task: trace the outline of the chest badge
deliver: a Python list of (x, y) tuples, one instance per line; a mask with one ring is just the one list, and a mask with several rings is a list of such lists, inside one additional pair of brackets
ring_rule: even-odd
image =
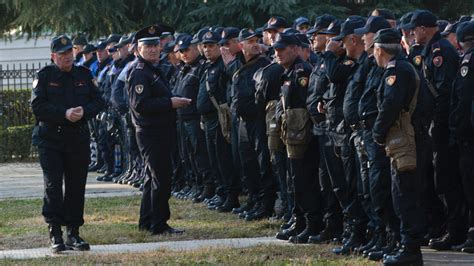
[(140, 84), (139, 84), (135, 86), (135, 90), (137, 94), (141, 94), (143, 92), (144, 88), (144, 86)]
[(395, 82), (396, 80), (396, 76), (394, 75), (390, 75), (392, 76), (388, 76), (386, 79), (386, 83), (388, 86), (392, 86)]
[(460, 72), (462, 77), (464, 77), (468, 74), (468, 70), (469, 70), (468, 66), (463, 66), (462, 68), (461, 66)]
[(308, 78), (306, 77), (300, 77), (298, 80), (299, 85), (302, 87), (307, 87), (308, 83)]

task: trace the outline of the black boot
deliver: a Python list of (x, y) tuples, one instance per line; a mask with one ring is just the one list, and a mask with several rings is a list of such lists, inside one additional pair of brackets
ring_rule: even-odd
[(335, 238), (340, 238), (342, 232), (341, 225), (335, 224), (331, 222), (327, 222), (325, 227), (319, 234), (310, 236), (308, 240), (309, 243), (316, 244), (328, 243)]
[(299, 244), (303, 244), (308, 243), (309, 236), (313, 236), (318, 234), (321, 230), (321, 225), (317, 223), (313, 222), (307, 222), (306, 228), (300, 233), (298, 235), (289, 237), (289, 241), (290, 243)]
[(82, 251), (86, 251), (90, 250), (90, 245), (84, 240), (79, 236), (79, 227), (77, 226), (68, 226), (67, 229), (67, 236), (66, 245), (69, 249), (73, 250)]
[(295, 236), (299, 234), (305, 229), (305, 225), (304, 220), (303, 218), (297, 218), (295, 217), (294, 221), (295, 221), (290, 228), (286, 229), (283, 229), (276, 234), (276, 238), (280, 240), (289, 240), (290, 237)]
[(58, 253), (66, 250), (66, 246), (65, 246), (63, 241), (62, 234), (61, 225), (51, 224), (48, 227), (49, 235), (51, 243), (51, 251), (54, 253)]
[(260, 207), (253, 212), (249, 213), (245, 216), (245, 221), (250, 221), (259, 220), (271, 217), (274, 211), (274, 208), (275, 200), (265, 199), (262, 203)]
[(215, 209), (219, 212), (231, 212), (234, 208), (238, 208), (240, 206), (239, 201), (237, 196), (231, 195), (229, 194), (226, 199), (224, 203), (220, 206)]
[(383, 260), (384, 265), (408, 265), (412, 266), (423, 265), (423, 260), (421, 251), (419, 247), (414, 247), (410, 248), (403, 246), (398, 250), (399, 251), (395, 254), (386, 256)]
[[(380, 250), (382, 250), (385, 245), (386, 247), (387, 241), (386, 232), (382, 231), (383, 232), (376, 232), (373, 239), (371, 239), (376, 241), (374, 242), (372, 241), (368, 244), (363, 247), (362, 246), (359, 250), (359, 252), (361, 252), (363, 257), (368, 257), (369, 253)], [(371, 242), (372, 246), (368, 247)]]
[(387, 235), (387, 242), (386, 246), (385, 246), (380, 249), (375, 249), (372, 251), (368, 253), (367, 258), (370, 260), (374, 261), (378, 261), (382, 260), (385, 256), (389, 255), (396, 251), (397, 251), (398, 247), (399, 237), (398, 233), (390, 233), (388, 234)]
[(334, 254), (341, 255), (347, 255), (351, 253), (356, 248), (358, 248), (364, 244), (365, 239), (364, 234), (364, 230), (361, 230), (360, 225), (352, 225), (351, 228), (351, 232), (352, 231), (350, 236), (341, 247), (333, 248), (332, 251)]
[(292, 216), (288, 221), (283, 223), (280, 227), (281, 230), (287, 229), (291, 227), (294, 224), (295, 220), (295, 216)]
[(206, 185), (201, 193), (202, 194), (200, 194), (192, 199), (193, 203), (197, 203), (205, 201), (204, 200), (212, 198), (215, 194), (215, 187), (210, 185)]
[(474, 249), (474, 228), (472, 229), (470, 229), (467, 235), (467, 237), (466, 241), (462, 244), (455, 246), (453, 246), (453, 251), (460, 251), (468, 253), (473, 253)]
[(249, 197), (244, 205), (241, 206), (237, 208), (232, 209), (232, 213), (237, 214), (241, 214), (241, 213), (249, 211), (255, 206), (256, 202), (255, 200), (250, 197)]
[(452, 247), (458, 245), (462, 244), (465, 240), (465, 235), (464, 237), (460, 236), (455, 236), (449, 233), (446, 233), (443, 237), (436, 239), (431, 239), (429, 242), (429, 247), (436, 250), (440, 251), (451, 250)]
[(376, 232), (372, 231), (371, 237), (368, 243), (354, 250), (356, 254), (362, 255), (364, 251), (371, 249), (376, 243), (381, 234), (381, 232)]

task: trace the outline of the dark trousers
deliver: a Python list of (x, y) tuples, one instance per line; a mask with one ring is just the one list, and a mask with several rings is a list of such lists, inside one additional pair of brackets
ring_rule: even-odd
[(469, 227), (472, 228), (474, 227), (474, 194), (473, 196), (474, 188), (474, 141), (460, 141), (458, 144), (460, 152), (459, 168), (461, 169), (462, 183), (465, 196), (466, 196), (469, 213)]
[(290, 159), (290, 163), (292, 178), (294, 186), (294, 199), (295, 205), (293, 213), (298, 217), (304, 215), (308, 224), (310, 223), (320, 228), (322, 224), (322, 203), (321, 190), (319, 184), (318, 174), (319, 166), (319, 146), (317, 137), (313, 135), (311, 142), (309, 143), (303, 159)]
[(274, 173), (277, 178), (278, 185), (280, 193), (280, 197), (284, 210), (290, 213), (294, 206), (294, 194), (293, 183), (292, 179), (288, 176), (289, 162), (286, 152), (283, 146), (281, 149), (275, 150), (270, 151), (271, 155), (271, 159), (272, 167)]
[(369, 161), (369, 193), (371, 198), (371, 202), (379, 222), (377, 229), (383, 230), (388, 229), (398, 234), (399, 228), (399, 221), (393, 209), (391, 187), (390, 159), (386, 156), (386, 152), (383, 145), (381, 146), (374, 142), (372, 131), (367, 129), (363, 131), (363, 137)]
[(433, 158), (435, 174), (435, 182), (436, 190), (441, 199), (445, 202), (447, 209), (447, 231), (454, 237), (464, 237), (467, 227), (468, 220), (466, 210), (466, 206), (464, 194), (462, 188), (459, 168), (453, 166), (458, 165), (459, 159), (459, 152), (454, 144), (449, 143), (450, 136), (448, 122), (440, 119), (435, 119), (432, 125), (431, 132), (433, 143)]
[[(45, 192), (43, 202), (42, 216), (44, 216), (46, 223), (52, 224), (72, 226), (80, 226), (84, 224), (83, 214), (84, 212), (84, 198), (88, 167), (90, 160), (90, 152), (89, 143), (84, 143), (74, 147), (71, 151), (65, 152), (43, 147), (38, 147), (39, 159), (43, 172)], [(63, 195), (63, 179), (65, 188)]]
[(266, 132), (266, 125), (264, 117), (260, 117), (251, 120), (241, 121), (244, 125), (247, 131), (248, 138), (250, 146), (256, 156), (258, 165), (258, 182), (260, 190), (259, 191), (259, 198), (268, 201), (273, 201), (276, 197), (277, 182), (272, 170)]
[(425, 231), (425, 223), (424, 214), (421, 203), (421, 196), (420, 181), (415, 171), (398, 172), (392, 166), (392, 194), (394, 210), (400, 221), (400, 228), (401, 244), (411, 248), (419, 248), (422, 244)]
[(246, 126), (244, 121), (239, 120), (238, 143), (239, 157), (240, 157), (242, 174), (242, 182), (248, 192), (249, 196), (255, 200), (257, 199), (260, 190), (259, 177), (259, 166), (257, 161), (257, 157), (254, 150), (251, 145)]
[(361, 220), (365, 219), (365, 215), (360, 204), (357, 193), (357, 185), (358, 181), (355, 158), (355, 152), (349, 143), (349, 139), (347, 135), (342, 135), (344, 141), (338, 141), (339, 145), (334, 145), (335, 141), (332, 136), (332, 142), (325, 146), (324, 155), (332, 186), (335, 193), (343, 209), (343, 211), (348, 223), (355, 224), (360, 224)]
[(107, 123), (103, 121), (99, 121), (98, 134), (98, 139), (97, 143), (99, 148), (100, 154), (98, 154), (98, 157), (101, 157), (106, 166), (109, 173), (113, 173), (114, 171), (114, 163), (115, 165), (114, 156), (114, 152), (113, 148), (114, 142), (112, 138), (109, 134), (107, 130)]
[(188, 151), (193, 155), (193, 159), (191, 162), (194, 166), (196, 172), (195, 174), (198, 178), (197, 184), (200, 185), (199, 179), (202, 179), (202, 184), (208, 186), (214, 186), (215, 178), (210, 165), (208, 152), (206, 146), (205, 133), (200, 127), (200, 119), (194, 119), (190, 120), (182, 120), (184, 132), (188, 141)]
[[(188, 139), (184, 129), (184, 124), (178, 118), (177, 123), (177, 143), (176, 147), (178, 151), (177, 154), (180, 162), (179, 164), (182, 168), (181, 176), (183, 177), (183, 181), (177, 183), (184, 183), (190, 186), (194, 186), (196, 182), (196, 178), (194, 174), (195, 170), (192, 165), (193, 155), (189, 150)], [(201, 179), (198, 181), (202, 181)]]
[(155, 130), (145, 130), (141, 129), (136, 132), (137, 143), (143, 158), (146, 169), (141, 205), (140, 209), (139, 228), (141, 230), (159, 231), (165, 229), (170, 216), (170, 210), (168, 201), (170, 197), (171, 193), (172, 159), (172, 150), (174, 146), (174, 134), (171, 129)]
[(232, 156), (233, 168), (235, 172), (232, 176), (232, 180), (231, 182), (236, 191), (241, 191), (241, 183), (243, 179), (242, 160), (241, 162), (239, 147), (239, 127), (240, 123), (235, 113), (231, 113), (231, 142)]
[(208, 153), (211, 165), (217, 173), (217, 186), (216, 193), (222, 196), (228, 195), (230, 194), (235, 197), (239, 194), (240, 190), (238, 181), (239, 179), (238, 173), (234, 169), (232, 154), (232, 146), (224, 139), (217, 116), (213, 119), (206, 119), (204, 123)]
[(335, 193), (333, 189), (331, 181), (325, 160), (324, 155), (324, 150), (327, 145), (332, 145), (331, 142), (326, 134), (321, 134), (319, 137), (319, 149), (320, 153), (319, 174), (319, 181), (321, 189), (323, 207), (324, 209), (324, 218), (326, 226), (330, 225), (333, 228), (342, 228), (342, 211), (341, 206)]

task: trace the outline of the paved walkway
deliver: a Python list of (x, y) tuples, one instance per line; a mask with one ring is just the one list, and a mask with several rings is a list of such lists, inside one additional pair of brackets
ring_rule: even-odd
[[(0, 200), (11, 199), (38, 198), (42, 198), (44, 192), (42, 172), (38, 163), (7, 163), (5, 164), (0, 164)], [(103, 197), (122, 196), (137, 195), (141, 193), (137, 189), (127, 185), (119, 185), (109, 182), (108, 183), (95, 181), (95, 177), (99, 174), (93, 173), (89, 173), (86, 189), (86, 197)]]
[[(276, 245), (281, 246), (288, 245), (292, 245), (287, 242), (277, 240), (272, 237), (261, 237), (259, 238), (247, 238), (225, 239), (201, 240), (177, 241), (143, 243), (106, 245), (96, 245), (91, 247), (91, 250), (86, 253), (92, 255), (117, 254), (131, 252), (148, 252), (161, 249), (176, 251), (184, 251), (195, 250), (205, 248), (217, 249), (226, 248), (246, 248), (261, 245)], [(429, 250), (423, 250), (425, 265), (474, 265), (474, 255), (448, 252), (436, 252)], [(83, 252), (73, 251), (67, 251), (60, 254), (54, 254), (47, 248), (12, 250), (0, 251), (0, 259), (29, 259), (64, 256), (71, 256), (85, 254)]]

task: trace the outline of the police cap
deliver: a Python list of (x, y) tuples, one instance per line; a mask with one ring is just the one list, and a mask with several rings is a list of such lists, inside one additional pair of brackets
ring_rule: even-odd
[(333, 38), (335, 41), (339, 41), (343, 39), (344, 37), (355, 33), (354, 30), (360, 28), (364, 27), (366, 21), (363, 17), (357, 16), (351, 16), (342, 23), (341, 27), (341, 31), (339, 35)]
[(72, 49), (72, 42), (70, 38), (69, 38), (65, 35), (61, 35), (54, 37), (52, 40), (50, 48), (52, 53), (63, 53), (71, 49)]
[(458, 27), (456, 34), (458, 42), (463, 42), (474, 41), (474, 21), (469, 21), (471, 22), (462, 22)]
[(378, 30), (391, 27), (390, 23), (384, 18), (380, 16), (372, 16), (370, 17), (369, 17), (364, 27), (360, 28), (354, 30), (354, 33), (360, 35), (365, 34), (370, 32), (375, 34)]
[(320, 30), (328, 28), (331, 23), (337, 18), (332, 15), (326, 14), (325, 14), (316, 18), (316, 20), (314, 26), (310, 29), (308, 30), (307, 34), (311, 34), (319, 32)]
[(285, 18), (278, 16), (273, 16), (268, 20), (267, 25), (264, 30), (264, 31), (271, 30), (277, 30), (281, 28), (286, 28), (288, 27), (288, 23)]
[(251, 38), (256, 36), (259, 37), (263, 37), (253, 30), (248, 28), (243, 28), (239, 33), (239, 37), (238, 37), (240, 42), (246, 40), (250, 39)]
[(240, 35), (239, 34), (240, 30), (238, 28), (234, 27), (226, 27), (221, 34), (221, 39), (218, 43), (222, 45), (226, 43), (231, 39), (236, 38)]
[(410, 23), (404, 26), (405, 29), (410, 30), (420, 26), (429, 27), (437, 27), (438, 25), (436, 16), (431, 12), (427, 10), (418, 10), (413, 13), (413, 14), (411, 18)]
[(401, 35), (399, 31), (395, 29), (391, 28), (386, 28), (388, 29), (382, 29), (377, 32), (374, 38), (374, 43), (387, 44), (400, 44), (401, 39)]
[(300, 43), (300, 42), (296, 36), (297, 35), (291, 34), (280, 33), (277, 37), (275, 42), (272, 46), (276, 49), (283, 49), (291, 45), (299, 45)]

